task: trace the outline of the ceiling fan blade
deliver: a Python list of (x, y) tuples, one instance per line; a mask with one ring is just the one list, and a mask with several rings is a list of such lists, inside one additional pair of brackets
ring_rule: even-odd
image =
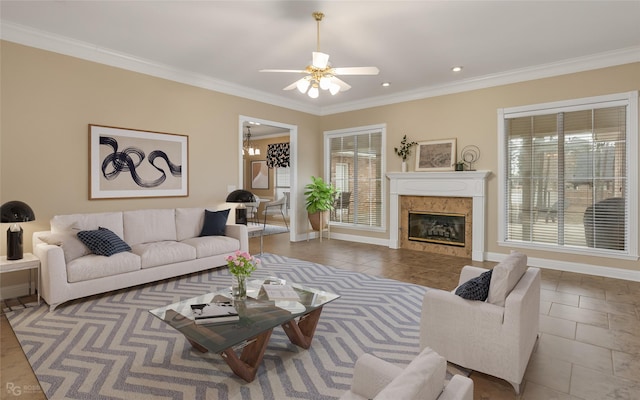
[(347, 67), (345, 68), (333, 68), (334, 73), (337, 75), (378, 75), (379, 71), (378, 67)]
[(320, 52), (312, 52), (312, 65), (317, 68), (320, 69), (324, 69), (328, 66), (329, 56), (328, 54)]
[[(296, 81), (284, 88), (282, 89), (285, 90), (292, 90), (298, 88), (298, 85), (304, 81), (309, 81), (309, 77), (307, 76)], [(308, 84), (306, 84), (305, 87), (308, 87)]]
[(331, 79), (332, 82), (335, 83), (340, 86), (340, 91), (346, 91), (350, 89), (351, 87), (351, 86), (342, 80), (334, 76)]
[(294, 73), (307, 73), (307, 71), (305, 70), (298, 70), (280, 69), (261, 69), (263, 70), (259, 70), (259, 72), (273, 72)]

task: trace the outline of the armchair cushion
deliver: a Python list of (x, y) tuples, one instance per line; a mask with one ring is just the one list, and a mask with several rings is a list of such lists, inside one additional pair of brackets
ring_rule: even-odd
[(455, 294), (465, 299), (484, 301), (487, 299), (489, 293), (489, 289), (492, 273), (492, 269), (483, 273), (479, 276), (471, 279), (462, 284), (455, 290)]
[(522, 253), (514, 251), (501, 262), (493, 268), (493, 272), (491, 278), (487, 302), (500, 306), (504, 306), (506, 297), (516, 285), (527, 269), (527, 256)]
[(378, 400), (390, 400), (405, 399), (409, 400), (413, 399), (418, 400), (436, 400), (442, 391), (446, 374), (446, 360), (441, 356), (428, 347), (427, 347), (388, 385), (373, 399)]

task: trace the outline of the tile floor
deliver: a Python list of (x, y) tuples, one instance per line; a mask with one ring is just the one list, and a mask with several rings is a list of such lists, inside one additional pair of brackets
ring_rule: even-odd
[[(526, 372), (520, 397), (515, 395), (511, 386), (502, 380), (475, 372), (470, 375), (474, 382), (474, 400), (510, 399), (543, 400), (565, 400), (640, 399), (640, 283), (543, 269), (540, 317), (540, 337)], [(440, 289), (451, 290), (456, 286), (460, 269), (467, 264), (491, 268), (495, 263), (473, 262), (467, 259), (429, 254), (408, 250), (393, 250), (382, 246), (331, 240), (290, 243), (286, 234), (264, 236), (264, 251)], [(1, 377), (0, 398), (41, 399), (45, 398), (4, 315), (0, 322), (0, 366)], [(259, 238), (250, 239), (251, 253), (259, 253)], [(19, 397), (10, 392), (9, 388), (21, 390)]]

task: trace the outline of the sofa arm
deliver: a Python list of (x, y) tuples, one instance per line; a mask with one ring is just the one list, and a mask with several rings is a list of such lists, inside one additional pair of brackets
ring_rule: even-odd
[(248, 233), (246, 225), (240, 224), (227, 224), (225, 230), (225, 236), (231, 237), (239, 240), (240, 244), (240, 251), (244, 251), (248, 252), (249, 250)]
[(473, 382), (470, 378), (459, 375), (454, 375), (450, 381), (445, 387), (443, 391), (437, 400), (473, 400)]
[(403, 370), (398, 366), (378, 358), (370, 354), (365, 353), (358, 358), (354, 368), (354, 375), (351, 390), (354, 393), (369, 399), (373, 398), (396, 377), (401, 374)]
[(50, 233), (48, 232), (34, 232), (32, 238), (33, 254), (39, 258), (41, 266), (40, 283), (41, 297), (49, 304), (51, 312), (60, 303), (65, 300), (64, 296), (59, 295), (65, 291), (68, 285), (66, 264), (63, 251), (61, 247), (47, 244), (40, 240), (39, 236), (44, 233)]

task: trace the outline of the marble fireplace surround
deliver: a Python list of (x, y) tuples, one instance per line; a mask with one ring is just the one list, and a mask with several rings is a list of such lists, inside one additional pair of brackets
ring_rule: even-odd
[(386, 173), (390, 181), (390, 234), (389, 247), (395, 249), (400, 248), (400, 196), (468, 197), (472, 198), (472, 245), (471, 258), (475, 261), (484, 261), (485, 245), (485, 218), (486, 208), (485, 201), (486, 181), (491, 171), (453, 171), (451, 172), (426, 172)]

